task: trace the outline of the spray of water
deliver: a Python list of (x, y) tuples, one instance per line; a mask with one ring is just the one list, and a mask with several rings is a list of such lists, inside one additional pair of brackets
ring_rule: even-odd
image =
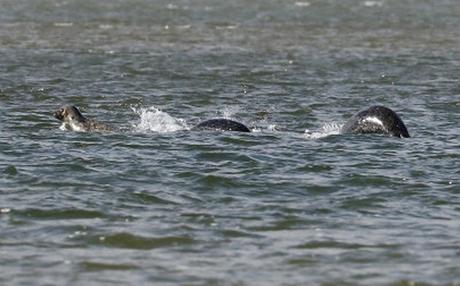
[(131, 107), (134, 112), (139, 116), (139, 120), (133, 124), (134, 130), (140, 132), (144, 132), (149, 131), (162, 133), (173, 132), (181, 130), (186, 130), (190, 129), (186, 124), (185, 120), (175, 118), (170, 115), (166, 112), (162, 111), (152, 105), (151, 107)]
[(309, 139), (315, 139), (322, 138), (327, 136), (340, 134), (341, 127), (344, 125), (334, 122), (330, 122), (332, 123), (326, 123), (318, 130), (311, 131), (311, 130), (306, 129), (305, 131), (304, 136)]
[[(154, 106), (149, 107), (131, 107), (133, 111), (140, 117), (133, 125), (134, 130), (138, 132), (153, 132), (164, 133), (190, 129), (185, 120), (173, 117), (166, 112), (160, 110)], [(319, 130), (312, 130), (306, 129), (303, 136), (308, 139), (317, 139), (332, 135), (336, 135), (340, 133), (340, 130), (343, 124), (335, 122), (328, 123), (325, 123)], [(252, 128), (252, 132), (260, 132), (263, 130), (275, 132), (278, 131), (277, 126), (266, 122), (261, 126)], [(221, 113), (224, 118), (232, 118), (232, 115), (235, 114), (236, 110), (231, 108), (225, 108)]]
[(232, 119), (234, 116), (239, 110), (239, 108), (234, 106), (227, 106), (220, 110), (220, 112), (222, 117), (228, 119)]

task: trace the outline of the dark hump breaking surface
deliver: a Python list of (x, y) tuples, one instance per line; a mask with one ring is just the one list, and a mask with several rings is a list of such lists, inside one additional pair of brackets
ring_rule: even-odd
[(372, 106), (369, 108), (359, 112), (350, 118), (341, 129), (341, 133), (373, 133), (388, 134), (397, 137), (410, 137), (407, 129), (405, 125), (398, 115), (392, 109), (382, 106)]
[(227, 131), (250, 132), (249, 128), (244, 125), (244, 124), (228, 119), (211, 119), (202, 122), (192, 128), (192, 130), (206, 130)]

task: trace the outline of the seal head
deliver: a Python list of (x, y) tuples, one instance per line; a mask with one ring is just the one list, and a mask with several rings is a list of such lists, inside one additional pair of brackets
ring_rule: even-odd
[(341, 133), (373, 133), (386, 134), (397, 137), (406, 138), (410, 137), (407, 129), (405, 125), (398, 115), (392, 109), (382, 106), (373, 106), (365, 110), (359, 112), (350, 118), (341, 129)]
[(193, 127), (192, 130), (204, 130), (225, 131), (233, 131), (246, 132), (250, 132), (249, 128), (247, 127), (243, 124), (233, 120), (220, 118), (221, 119), (212, 119), (204, 121)]
[(64, 106), (54, 113), (54, 117), (59, 120), (62, 121), (72, 121), (79, 122), (83, 123), (86, 119), (81, 113), (75, 106)]
[(85, 117), (83, 116), (77, 107), (68, 105), (62, 107), (54, 113), (54, 117), (64, 123), (61, 127), (67, 130), (80, 131), (113, 131), (113, 128), (110, 126)]

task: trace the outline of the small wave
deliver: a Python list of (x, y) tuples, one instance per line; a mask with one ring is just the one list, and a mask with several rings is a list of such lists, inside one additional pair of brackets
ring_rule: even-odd
[(344, 125), (334, 122), (330, 122), (332, 123), (325, 123), (319, 130), (311, 131), (307, 129), (305, 131), (305, 137), (311, 139), (315, 139), (322, 138), (327, 136), (340, 134), (341, 127)]
[(150, 131), (162, 133), (172, 132), (181, 130), (185, 130), (189, 129), (184, 119), (177, 119), (173, 117), (166, 112), (160, 110), (153, 106), (150, 107), (139, 107), (141, 108), (132, 107), (132, 110), (140, 117), (138, 121), (133, 126), (135, 130), (141, 132)]

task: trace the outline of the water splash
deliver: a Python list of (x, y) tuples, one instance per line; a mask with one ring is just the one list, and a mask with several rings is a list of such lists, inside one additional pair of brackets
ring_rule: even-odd
[(319, 130), (310, 131), (312, 130), (306, 129), (304, 135), (304, 136), (309, 139), (315, 139), (322, 138), (327, 136), (340, 134), (340, 131), (343, 125), (339, 123), (333, 122), (329, 123), (325, 123)]
[(59, 127), (59, 129), (63, 131), (67, 131), (68, 129), (66, 123), (62, 123)]
[(186, 124), (185, 120), (175, 118), (170, 115), (166, 112), (162, 111), (152, 105), (151, 107), (131, 107), (134, 112), (140, 117), (138, 121), (133, 126), (135, 130), (141, 132), (150, 131), (162, 133), (173, 132), (181, 130), (186, 130), (190, 129)]
[(262, 132), (276, 132), (280, 131), (277, 125), (275, 124), (262, 124), (261, 126), (260, 121), (257, 126), (257, 124), (251, 127), (250, 126), (251, 132), (253, 132), (257, 133)]
[(233, 119), (234, 115), (239, 111), (239, 108), (234, 106), (225, 106), (220, 112), (222, 117), (228, 119)]

